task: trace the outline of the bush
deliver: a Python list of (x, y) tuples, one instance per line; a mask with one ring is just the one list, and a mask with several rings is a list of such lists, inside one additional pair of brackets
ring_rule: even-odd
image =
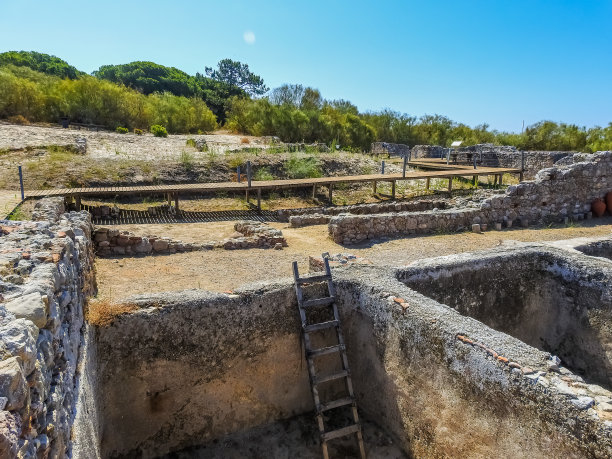
[(25, 117), (21, 115), (14, 115), (16, 116), (11, 116), (6, 120), (10, 123), (16, 124), (19, 125), (30, 125), (29, 120)]
[(322, 170), (319, 161), (314, 157), (309, 157), (301, 158), (294, 156), (287, 161), (284, 166), (288, 177), (294, 179), (323, 177)]
[(190, 171), (193, 169), (194, 163), (194, 158), (193, 154), (190, 153), (185, 151), (182, 151), (179, 160), (182, 165), (186, 171)]
[(190, 138), (186, 140), (186, 146), (193, 147), (193, 148), (197, 148), (196, 142), (195, 139), (191, 138)]
[(256, 170), (256, 171), (253, 178), (257, 181), (266, 181), (275, 180), (275, 178), (267, 167), (263, 167)]
[(135, 128), (134, 130), (134, 134), (138, 135), (142, 135), (144, 134), (143, 130)]
[(154, 136), (159, 137), (167, 137), (168, 135), (167, 131), (165, 127), (160, 125), (153, 125), (150, 127), (150, 131)]
[(119, 126), (116, 128), (116, 132), (122, 134), (126, 134), (130, 131), (126, 128), (121, 126)]

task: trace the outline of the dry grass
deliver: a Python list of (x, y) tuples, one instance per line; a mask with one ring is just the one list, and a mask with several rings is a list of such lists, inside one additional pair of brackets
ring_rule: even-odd
[(111, 325), (118, 316), (133, 312), (139, 309), (137, 305), (130, 303), (115, 303), (109, 300), (103, 299), (99, 300), (94, 300), (89, 303), (86, 312), (86, 320), (93, 325), (104, 327)]

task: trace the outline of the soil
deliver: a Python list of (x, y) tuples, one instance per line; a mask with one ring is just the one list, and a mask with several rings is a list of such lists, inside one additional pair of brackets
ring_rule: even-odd
[[(254, 428), (245, 432), (234, 433), (204, 446), (197, 447), (168, 455), (166, 459), (213, 458), (224, 459), (261, 458), (279, 459), (300, 458), (322, 458), (314, 416), (310, 415), (303, 415), (297, 417)], [(381, 428), (369, 421), (362, 419), (363, 431), (367, 457), (374, 459), (403, 459), (408, 457)], [(330, 457), (345, 458), (359, 457), (354, 435), (329, 442), (329, 449)]]
[[(498, 231), (488, 231), (478, 235), (470, 232), (378, 240), (352, 247), (345, 247), (335, 243), (329, 238), (327, 224), (300, 228), (291, 228), (285, 223), (274, 223), (270, 225), (282, 230), (289, 245), (282, 250), (259, 249), (241, 250), (216, 250), (137, 258), (97, 259), (96, 263), (99, 297), (113, 300), (117, 300), (136, 294), (196, 288), (220, 292), (233, 290), (243, 284), (291, 276), (291, 263), (297, 259), (301, 272), (308, 272), (308, 256), (320, 256), (321, 252), (338, 253), (350, 253), (367, 259), (376, 264), (387, 266), (402, 266), (422, 258), (486, 249), (500, 245), (506, 240), (515, 240), (527, 242), (551, 241), (581, 237), (609, 236), (612, 229), (612, 216), (581, 222), (575, 225)], [(157, 225), (122, 225), (115, 228), (128, 230), (141, 235), (166, 236), (187, 242), (198, 242), (225, 237), (233, 232), (233, 222)]]

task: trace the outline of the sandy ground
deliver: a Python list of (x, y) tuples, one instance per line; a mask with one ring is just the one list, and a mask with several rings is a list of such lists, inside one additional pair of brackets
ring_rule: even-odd
[(5, 219), (21, 201), (20, 195), (18, 191), (10, 190), (0, 190), (0, 219)]
[[(294, 418), (254, 428), (244, 432), (234, 433), (207, 445), (193, 448), (168, 455), (166, 459), (213, 458), (220, 459), (265, 458), (273, 459), (306, 458), (318, 459), (322, 457), (314, 416), (308, 415), (303, 415)], [(386, 433), (376, 425), (366, 419), (362, 419), (364, 440), (367, 456), (372, 459), (403, 459), (407, 457)], [(354, 435), (329, 442), (329, 452), (331, 458), (349, 458), (358, 457), (357, 443)]]
[[(221, 153), (227, 150), (250, 147), (267, 148), (265, 142), (260, 138), (250, 136), (236, 135), (224, 132), (205, 135), (190, 134), (186, 135), (170, 135), (166, 138), (157, 138), (150, 134), (139, 136), (132, 133), (122, 134), (105, 131), (95, 131), (72, 129), (64, 129), (60, 127), (24, 126), (0, 123), (0, 149), (19, 149), (52, 145), (72, 145), (78, 137), (86, 137), (88, 144), (88, 150), (87, 154), (93, 158), (114, 158), (142, 160), (177, 159), (183, 151), (188, 151), (196, 157), (201, 156), (206, 156), (208, 152), (197, 152), (194, 148), (186, 146), (186, 140), (204, 138), (210, 147), (211, 152)], [(243, 138), (248, 139), (248, 143), (242, 143)]]
[[(99, 297), (116, 300), (135, 294), (197, 288), (221, 292), (235, 289), (242, 284), (291, 276), (291, 263), (296, 259), (302, 272), (308, 271), (308, 255), (320, 256), (322, 252), (338, 253), (345, 252), (354, 254), (370, 260), (376, 264), (391, 266), (401, 266), (422, 258), (486, 249), (501, 245), (505, 239), (529, 242), (561, 240), (579, 237), (609, 236), (612, 229), (612, 216), (584, 222), (577, 226), (525, 229), (514, 229), (476, 234), (468, 232), (456, 234), (423, 236), (378, 241), (353, 247), (344, 247), (333, 242), (328, 236), (327, 225), (321, 225), (295, 229), (282, 222), (271, 225), (282, 230), (289, 244), (283, 251), (259, 249), (229, 251), (220, 249), (182, 254), (138, 258), (96, 259)], [(162, 235), (181, 240), (194, 242), (221, 238), (233, 232), (233, 222), (191, 224), (118, 226), (142, 235)]]

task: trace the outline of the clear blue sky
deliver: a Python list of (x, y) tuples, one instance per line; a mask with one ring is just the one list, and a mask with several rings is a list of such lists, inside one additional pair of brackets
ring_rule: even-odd
[[(612, 120), (612, 1), (465, 0), (441, 1), (287, 1), (222, 0), (210, 1), (134, 1), (0, 0), (0, 50), (34, 50), (56, 55), (88, 73), (103, 65), (145, 60), (176, 67), (192, 74), (227, 57), (245, 62), (273, 88), (284, 83), (297, 83), (318, 88), (326, 99), (347, 98), (363, 111), (387, 108), (414, 115), (438, 113), (471, 125), (487, 122), (495, 129), (520, 131), (523, 119), (527, 125), (545, 118), (587, 126), (606, 125)], [(253, 44), (244, 39), (247, 31), (252, 32)]]

